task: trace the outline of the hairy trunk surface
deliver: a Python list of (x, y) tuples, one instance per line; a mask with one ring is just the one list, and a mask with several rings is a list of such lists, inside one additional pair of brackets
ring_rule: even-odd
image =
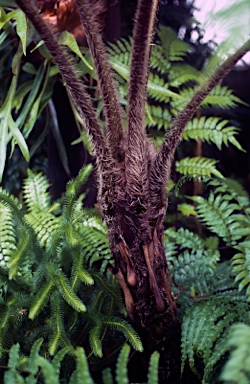
[(165, 211), (160, 214), (153, 220), (146, 220), (142, 206), (132, 207), (126, 201), (111, 205), (106, 205), (107, 209), (102, 211), (103, 217), (108, 226), (111, 250), (115, 260), (115, 267), (111, 269), (121, 285), (129, 318), (140, 336), (145, 350), (145, 357), (149, 357), (153, 351), (158, 350), (161, 355), (159, 369), (160, 383), (178, 384), (180, 380), (180, 325), (178, 319), (176, 305), (172, 297), (170, 283), (163, 242), (163, 219)]

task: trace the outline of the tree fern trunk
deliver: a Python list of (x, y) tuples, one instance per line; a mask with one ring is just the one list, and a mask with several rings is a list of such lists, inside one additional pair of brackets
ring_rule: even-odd
[(117, 278), (123, 290), (127, 311), (131, 321), (141, 338), (147, 359), (153, 351), (158, 350), (161, 355), (159, 370), (160, 376), (160, 383), (167, 383), (178, 384), (180, 380), (180, 325), (178, 319), (176, 305), (172, 297), (163, 241), (163, 214), (159, 215), (157, 219), (145, 224), (145, 220), (141, 220), (141, 213), (135, 213), (129, 206), (116, 205), (112, 218), (110, 214), (112, 210), (108, 209), (103, 215), (108, 225), (111, 248), (116, 264), (112, 271)]

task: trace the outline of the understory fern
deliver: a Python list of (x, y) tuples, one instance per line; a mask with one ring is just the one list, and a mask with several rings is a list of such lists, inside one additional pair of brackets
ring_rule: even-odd
[[(250, 279), (249, 266), (250, 223), (249, 218), (250, 200), (245, 190), (235, 181), (223, 178), (209, 180), (208, 184), (207, 197), (199, 196), (193, 196), (189, 198), (193, 203), (192, 211), (189, 207), (190, 216), (186, 214), (185, 219), (190, 228), (180, 229), (170, 228), (165, 231), (165, 250), (172, 279), (172, 290), (180, 309), (180, 315), (182, 319), (182, 370), (188, 360), (192, 369), (204, 384), (217, 383), (220, 375), (223, 380), (236, 383), (236, 371), (239, 375), (239, 383), (248, 383), (249, 373), (240, 363), (237, 368), (236, 351), (238, 347), (243, 357), (243, 348), (249, 348), (249, 342), (247, 338), (243, 347), (242, 333), (241, 329), (246, 329), (246, 335), (250, 323), (249, 312)], [(199, 226), (199, 234), (193, 232), (193, 223)], [(238, 334), (237, 327), (232, 326), (236, 322), (240, 322)], [(230, 380), (231, 369), (235, 372)], [(230, 256), (225, 256), (225, 249)]]
[[(82, 203), (84, 196), (80, 191), (92, 169), (90, 165), (81, 170), (78, 176), (67, 184), (65, 196), (58, 202), (52, 203), (48, 191), (49, 184), (44, 176), (29, 171), (28, 178), (24, 181), (23, 196), (23, 207), (18, 200), (3, 190), (0, 190), (0, 213), (1, 217), (0, 252), (1, 259), (0, 270), (0, 352), (1, 364), (6, 365), (10, 349), (10, 363), (17, 355), (19, 350), (26, 356), (41, 336), (44, 340), (41, 346), (41, 356), (36, 360), (36, 364), (41, 370), (46, 382), (59, 382), (58, 370), (54, 371), (53, 364), (45, 356), (51, 359), (63, 358), (63, 350), (72, 357), (76, 352), (76, 360), (83, 358), (80, 349), (73, 352), (77, 346), (84, 345), (87, 355), (91, 362), (106, 358), (103, 348), (113, 334), (117, 335), (116, 342), (111, 346), (115, 353), (127, 339), (135, 350), (142, 351), (143, 347), (135, 330), (128, 324), (120, 290), (115, 278), (107, 269), (107, 264), (112, 262), (105, 225), (101, 222), (98, 214), (84, 208)], [(11, 378), (12, 382), (27, 382), (18, 377), (17, 360), (6, 373), (6, 380)], [(76, 383), (80, 381), (80, 373), (76, 370), (69, 382)], [(72, 362), (63, 369), (66, 378), (72, 372)], [(37, 382), (37, 374), (32, 370), (32, 378), (26, 383)]]
[[(60, 377), (61, 369), (67, 357), (70, 357), (75, 367), (69, 379), (68, 384), (95, 384), (91, 375), (86, 354), (82, 346), (75, 349), (63, 348), (51, 359), (42, 354), (42, 349), (43, 339), (39, 338), (32, 346), (29, 356), (24, 356), (21, 351), (19, 344), (13, 345), (9, 351), (8, 366), (5, 367), (4, 379), (3, 384), (37, 384), (43, 382), (50, 384), (57, 384), (61, 383)], [(116, 384), (130, 384), (128, 376), (127, 366), (131, 347), (126, 343), (122, 348), (119, 354), (116, 365)], [(151, 356), (149, 364), (148, 375), (148, 380), (146, 384), (158, 384), (158, 372), (159, 352), (154, 352)], [(106, 368), (102, 373), (102, 384), (114, 384), (113, 377), (110, 368)]]

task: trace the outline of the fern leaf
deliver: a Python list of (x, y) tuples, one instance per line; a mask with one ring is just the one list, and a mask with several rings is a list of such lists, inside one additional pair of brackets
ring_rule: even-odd
[(225, 86), (216, 85), (214, 88), (201, 104), (202, 107), (213, 106), (226, 109), (229, 108), (236, 107), (234, 106), (238, 103), (242, 103), (240, 99), (232, 94), (232, 90), (229, 89)]
[(7, 203), (4, 203), (0, 202), (0, 265), (4, 266), (8, 266), (7, 265), (9, 258), (13, 256), (16, 249), (16, 237), (14, 227), (14, 218), (11, 210)]
[(101, 358), (103, 356), (102, 347), (101, 336), (100, 338), (102, 326), (101, 324), (98, 324), (90, 330), (89, 334), (89, 338), (90, 346), (94, 355), (95, 355)]
[(158, 384), (158, 367), (160, 355), (159, 352), (156, 351), (151, 355), (150, 360), (148, 374), (148, 384)]
[(207, 117), (203, 116), (199, 119), (195, 118), (187, 124), (182, 137), (184, 140), (188, 140), (193, 139), (197, 141), (200, 139), (209, 143), (211, 142), (215, 144), (219, 149), (221, 149), (223, 142), (226, 146), (230, 143), (237, 147), (239, 150), (244, 151), (240, 144), (235, 137), (236, 134), (238, 134), (238, 128), (232, 126), (228, 126), (228, 120), (221, 120), (220, 118), (212, 117)]
[(73, 348), (69, 346), (60, 350), (54, 357), (52, 363), (54, 369), (57, 376), (59, 377), (60, 371), (60, 369), (61, 363), (66, 354), (68, 354), (72, 349)]
[(52, 364), (47, 360), (44, 358), (40, 356), (37, 356), (36, 361), (37, 365), (41, 367), (42, 371), (45, 381), (46, 384), (61, 384), (59, 383), (59, 379), (57, 376)]
[(231, 202), (232, 197), (229, 193), (221, 194), (216, 194), (212, 191), (209, 196), (208, 200), (200, 196), (190, 198), (195, 201), (197, 204), (196, 210), (198, 214), (198, 218), (204, 223), (205, 223), (210, 230), (215, 233), (225, 241), (229, 245), (234, 245), (243, 235), (247, 233), (246, 228), (241, 229), (242, 224), (237, 216), (231, 215), (236, 211), (240, 209), (240, 206), (235, 202)]
[(130, 351), (130, 346), (126, 344), (125, 344), (120, 352), (117, 360), (116, 369), (116, 378), (117, 384), (129, 384), (127, 369), (127, 367), (128, 359)]
[(17, 274), (20, 267), (21, 270), (21, 264), (23, 260), (26, 256), (27, 259), (27, 254), (29, 254), (29, 249), (31, 238), (30, 232), (29, 232), (28, 228), (24, 225), (22, 225), (19, 229), (19, 240), (17, 244), (15, 252), (11, 257), (9, 260), (8, 264), (9, 272), (9, 279), (12, 280)]
[(249, 357), (250, 353), (250, 326), (246, 324), (241, 323), (232, 325), (231, 332), (229, 337), (227, 346), (232, 350), (228, 360), (223, 368), (220, 378), (223, 382), (227, 382), (241, 384), (245, 384), (249, 383), (250, 373)]
[(81, 383), (88, 384), (94, 384), (94, 382), (90, 374), (86, 357), (85, 353), (83, 349), (84, 348), (77, 347), (75, 353), (77, 360), (76, 373), (76, 377), (75, 384), (83, 384)]
[(37, 236), (40, 246), (46, 248), (48, 251), (52, 246), (52, 241), (55, 243), (57, 239), (56, 232), (58, 232), (58, 236), (60, 236), (62, 232), (59, 232), (60, 218), (54, 216), (53, 214), (45, 212), (39, 212), (35, 214), (34, 212), (30, 212), (29, 214), (25, 215), (25, 219), (28, 224), (32, 227)]
[(49, 185), (47, 180), (42, 173), (35, 174), (30, 170), (28, 170), (28, 178), (24, 180), (23, 190), (23, 194), (24, 200), (29, 212), (47, 212), (49, 208), (50, 204), (50, 196), (48, 192)]
[(29, 314), (29, 318), (32, 320), (37, 316), (40, 311), (41, 311), (48, 301), (51, 293), (54, 288), (55, 284), (56, 283), (52, 280), (48, 281), (44, 284), (35, 297), (32, 306), (30, 307)]
[(39, 350), (44, 340), (41, 338), (35, 341), (35, 342), (32, 346), (28, 362), (28, 366), (27, 368), (30, 373), (31, 373), (30, 377), (32, 374), (32, 378), (36, 378), (33, 376), (36, 375), (38, 371), (38, 367), (35, 362), (36, 357), (37, 358)]
[(103, 384), (113, 384), (113, 379), (112, 375), (111, 368), (107, 368), (102, 371), (102, 378)]
[(236, 276), (235, 281), (238, 285), (239, 292), (246, 288), (246, 294), (249, 298), (250, 294), (250, 272), (249, 274), (250, 266), (250, 251), (249, 247), (248, 242), (246, 242), (246, 246), (244, 246), (244, 242), (239, 244), (240, 245), (236, 247), (234, 247), (240, 251), (240, 252), (234, 255), (232, 260), (233, 272)]
[(210, 177), (213, 175), (218, 177), (223, 178), (223, 175), (216, 169), (215, 165), (217, 161), (212, 159), (196, 156), (198, 157), (191, 157), (193, 158), (188, 157), (176, 162), (176, 170), (180, 173), (184, 175), (191, 175), (195, 177), (199, 177), (203, 178)]
[(77, 311), (80, 312), (84, 312), (86, 311), (86, 307), (83, 303), (74, 292), (68, 280), (63, 274), (58, 271), (54, 276), (55, 280), (55, 283), (57, 287), (61, 293), (66, 302), (71, 306)]
[(135, 350), (142, 352), (143, 348), (142, 344), (138, 335), (134, 330), (125, 320), (118, 318), (114, 318), (110, 320), (104, 320), (102, 323), (110, 328), (114, 330), (117, 330), (123, 333), (126, 338), (130, 343)]

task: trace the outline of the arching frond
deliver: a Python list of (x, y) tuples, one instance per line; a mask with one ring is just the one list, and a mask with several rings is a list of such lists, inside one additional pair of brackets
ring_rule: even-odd
[(190, 175), (196, 177), (204, 178), (205, 177), (210, 177), (213, 175), (221, 178), (223, 177), (221, 173), (216, 169), (215, 165), (217, 162), (216, 160), (198, 156), (196, 157), (187, 157), (178, 161), (176, 161), (176, 170), (180, 173), (184, 175)]

